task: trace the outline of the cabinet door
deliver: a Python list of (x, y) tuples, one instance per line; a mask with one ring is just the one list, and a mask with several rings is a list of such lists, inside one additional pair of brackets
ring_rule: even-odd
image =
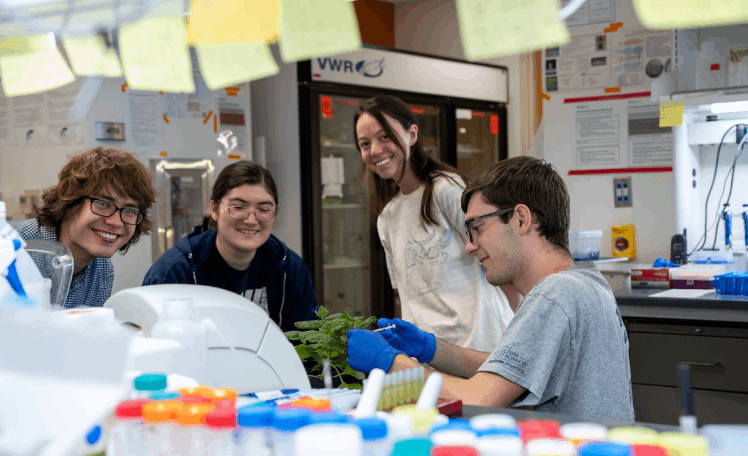
[[(693, 408), (699, 427), (708, 424), (744, 424), (748, 413), (748, 394), (698, 390), (692, 390)], [(636, 421), (663, 424), (677, 425), (681, 411), (679, 405), (679, 392), (678, 388), (641, 385), (633, 384), (632, 389)]]
[(664, 386), (678, 386), (677, 365), (681, 362), (699, 363), (708, 366), (692, 367), (690, 382), (692, 388), (714, 390), (741, 392), (748, 392), (748, 384), (745, 380), (748, 376), (748, 365), (745, 361), (745, 355), (748, 351), (748, 339), (673, 335), (667, 334), (629, 333), (631, 370), (633, 383)]

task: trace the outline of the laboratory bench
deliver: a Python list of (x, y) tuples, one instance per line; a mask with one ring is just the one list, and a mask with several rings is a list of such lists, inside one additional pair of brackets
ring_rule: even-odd
[(637, 421), (676, 425), (681, 414), (677, 365), (682, 362), (691, 363), (690, 381), (693, 409), (699, 424), (744, 424), (748, 415), (748, 298), (740, 296), (727, 296), (711, 291), (701, 296), (691, 298), (653, 297), (663, 289), (623, 289), (614, 292), (629, 339), (634, 407)]
[(644, 422), (638, 419), (635, 424), (630, 422), (589, 419), (568, 414), (545, 412), (539, 412), (530, 410), (507, 408), (501, 408), (467, 405), (463, 405), (461, 419), (469, 419), (475, 416), (487, 414), (504, 414), (512, 416), (516, 421), (525, 420), (553, 420), (562, 425), (564, 424), (578, 422), (590, 422), (602, 424), (610, 429), (621, 426), (627, 426), (638, 425), (647, 427), (656, 430), (657, 432), (680, 431), (678, 426)]

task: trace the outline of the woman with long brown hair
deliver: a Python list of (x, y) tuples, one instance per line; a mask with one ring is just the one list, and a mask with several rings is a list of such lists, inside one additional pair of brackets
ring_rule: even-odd
[[(468, 179), (457, 169), (433, 159), (423, 149), (415, 117), (405, 103), (393, 96), (377, 96), (362, 103), (354, 117), (354, 138), (367, 170), (372, 206), (376, 213), (378, 233), (385, 250), (389, 275), (401, 301), (403, 320), (458, 346), (489, 352), (494, 349), (513, 313), (510, 301), (502, 290), (485, 282), (485, 273), (476, 259), (465, 254), (466, 238), (464, 230), (465, 217), (460, 205), (461, 196)], [(511, 299), (518, 301), (519, 295), (508, 287)], [(411, 326), (395, 321), (397, 327)], [(385, 331), (383, 335), (389, 339), (392, 333)]]

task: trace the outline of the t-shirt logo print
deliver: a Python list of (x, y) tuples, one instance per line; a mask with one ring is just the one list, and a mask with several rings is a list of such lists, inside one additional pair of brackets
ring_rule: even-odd
[(411, 282), (418, 285), (418, 294), (422, 295), (440, 289), (440, 279), (441, 265), (446, 262), (447, 255), (443, 250), (449, 246), (452, 240), (452, 228), (445, 229), (437, 239), (437, 231), (432, 228), (425, 232), (427, 238), (423, 239), (424, 231), (419, 229), (407, 243), (405, 255), (406, 261), (406, 275)]

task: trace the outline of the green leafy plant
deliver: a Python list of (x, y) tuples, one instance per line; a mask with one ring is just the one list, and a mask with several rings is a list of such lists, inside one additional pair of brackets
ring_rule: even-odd
[(347, 345), (347, 339), (345, 335), (349, 329), (365, 329), (378, 320), (376, 317), (352, 317), (346, 312), (331, 315), (325, 307), (320, 306), (316, 313), (320, 320), (296, 322), (294, 326), (303, 331), (288, 331), (284, 334), (290, 340), (297, 340), (303, 343), (295, 346), (296, 351), (301, 359), (311, 358), (317, 361), (316, 365), (312, 368), (312, 372), (319, 372), (319, 374), (309, 374), (311, 378), (323, 379), (323, 360), (329, 358), (333, 376), (337, 376), (341, 380), (340, 388), (361, 389), (361, 385), (353, 383), (346, 383), (343, 378), (344, 374), (362, 381), (367, 375), (355, 370), (348, 364)]

